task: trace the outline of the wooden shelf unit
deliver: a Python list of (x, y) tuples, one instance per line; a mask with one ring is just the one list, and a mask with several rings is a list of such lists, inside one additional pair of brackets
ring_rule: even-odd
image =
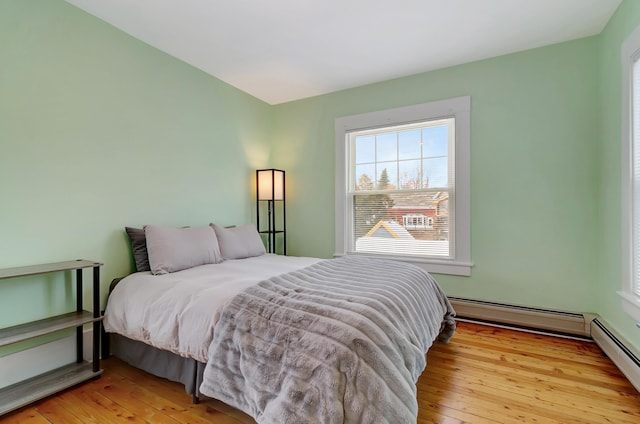
[[(5, 279), (67, 271), (76, 271), (76, 311), (6, 328), (0, 330), (0, 347), (6, 346), (70, 328), (76, 328), (76, 362), (0, 389), (0, 415), (2, 415), (79, 383), (101, 375), (99, 351), (101, 314), (99, 302), (100, 292), (99, 270), (102, 264), (94, 261), (78, 260), (37, 265), (0, 269), (0, 280)], [(93, 313), (83, 309), (83, 272), (85, 268), (93, 268)], [(93, 323), (93, 355), (92, 364), (83, 360), (83, 325)]]

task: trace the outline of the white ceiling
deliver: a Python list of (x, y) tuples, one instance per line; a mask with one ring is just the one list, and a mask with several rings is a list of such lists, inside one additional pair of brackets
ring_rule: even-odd
[(270, 104), (276, 104), (533, 48), (599, 34), (622, 0), (103, 0), (66, 0), (72, 4), (107, 22), (138, 39), (194, 66)]

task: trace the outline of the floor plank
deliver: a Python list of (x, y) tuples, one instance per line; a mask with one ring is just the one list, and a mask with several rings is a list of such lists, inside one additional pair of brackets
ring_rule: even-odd
[[(435, 343), (428, 354), (428, 366), (416, 385), (419, 409), (418, 424), (459, 424), (532, 423), (593, 424), (608, 423), (640, 423), (640, 395), (595, 344), (588, 341), (565, 339), (464, 322), (459, 322), (456, 334), (449, 343)], [(111, 423), (206, 424), (254, 424), (254, 419), (216, 400), (207, 400), (199, 404), (193, 404), (181, 385), (156, 377), (134, 368), (115, 358), (102, 361), (105, 372), (100, 378), (75, 387), (0, 418), (1, 424), (24, 423), (45, 424)]]

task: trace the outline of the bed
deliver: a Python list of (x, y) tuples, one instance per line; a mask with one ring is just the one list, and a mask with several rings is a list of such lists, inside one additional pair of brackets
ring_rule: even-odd
[(418, 409), (415, 383), (426, 366), (426, 352), (435, 340), (448, 341), (455, 329), (454, 310), (433, 278), (420, 268), (400, 262), (354, 256), (327, 260), (266, 254), (258, 233), (252, 225), (233, 228), (212, 226), (175, 229), (147, 226), (142, 230), (128, 228), (138, 271), (120, 280), (109, 295), (103, 327), (111, 336), (111, 353), (131, 364), (159, 376), (182, 382), (195, 399), (205, 396), (218, 399), (249, 414), (261, 423), (415, 423)]

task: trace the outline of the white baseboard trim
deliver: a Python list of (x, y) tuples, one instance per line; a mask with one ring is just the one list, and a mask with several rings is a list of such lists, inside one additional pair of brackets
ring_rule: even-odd
[(597, 317), (591, 322), (591, 335), (593, 339), (598, 345), (627, 378), (636, 389), (640, 392), (640, 352), (634, 349), (630, 343), (614, 330), (601, 318)]
[(460, 298), (449, 298), (455, 310), (458, 317), (489, 323), (502, 324), (526, 330), (535, 330), (539, 332), (546, 332), (557, 335), (571, 335), (583, 337), (590, 337), (590, 323), (595, 318), (594, 314), (583, 314), (549, 310), (468, 299)]
[[(5, 356), (0, 358), (0, 388), (8, 386), (35, 376), (75, 362), (76, 358), (76, 336), (74, 334), (66, 337)], [(91, 362), (93, 358), (92, 353), (92, 338), (93, 332), (91, 328), (83, 332), (83, 354), (84, 360)]]

